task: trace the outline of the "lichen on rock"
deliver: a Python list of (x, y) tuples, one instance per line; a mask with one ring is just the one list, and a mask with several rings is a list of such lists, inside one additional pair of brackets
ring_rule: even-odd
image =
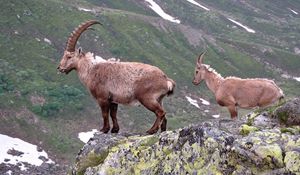
[[(223, 130), (215, 121), (193, 125), (173, 131), (169, 131), (154, 135), (135, 135), (131, 136), (119, 134), (115, 135), (107, 134), (96, 134), (83, 148), (79, 153), (73, 169), (73, 174), (83, 174), (87, 175), (100, 174), (233, 174), (237, 175), (241, 174), (300, 174), (300, 137), (298, 132), (283, 132), (280, 124), (264, 127), (269, 121), (264, 122), (270, 116), (259, 114), (257, 116), (264, 116), (264, 121), (263, 125), (255, 125), (257, 120), (253, 119), (253, 126), (246, 125), (247, 121), (241, 122), (232, 121), (236, 124), (226, 123), (227, 129)], [(239, 132), (227, 132), (233, 130)]]

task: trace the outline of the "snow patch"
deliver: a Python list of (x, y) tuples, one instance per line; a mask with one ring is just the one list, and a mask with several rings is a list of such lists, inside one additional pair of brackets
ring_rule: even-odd
[(192, 99), (191, 97), (185, 96), (186, 98), (189, 102), (191, 104), (200, 109), (199, 104), (198, 106), (197, 100)]
[(178, 23), (179, 25), (180, 21), (180, 20), (177, 19), (164, 12), (162, 8), (155, 2), (153, 1), (155, 0), (144, 0), (146, 1), (150, 4), (149, 7), (160, 16), (164, 19), (167, 20), (172, 21), (170, 22)]
[(299, 15), (297, 14), (299, 13), (294, 10), (290, 8), (288, 8), (290, 11), (296, 15)]
[(288, 79), (293, 79), (299, 82), (300, 82), (300, 77), (294, 77), (290, 75), (286, 74), (282, 74), (281, 77)]
[(205, 113), (208, 113), (210, 111), (208, 110), (204, 110)]
[(219, 118), (221, 116), (218, 114), (214, 115), (211, 116), (214, 118)]
[(44, 42), (45, 42), (51, 45), (52, 43), (49, 39), (45, 38), (44, 37)]
[(189, 2), (207, 11), (210, 11), (210, 9), (204, 6), (193, 0), (186, 0)]
[(88, 12), (92, 12), (94, 10), (85, 8), (79, 7), (78, 6), (78, 10), (81, 11)]
[(282, 74), (281, 77), (288, 79), (292, 78), (291, 77), (291, 76), (286, 74)]
[(239, 26), (245, 29), (247, 32), (252, 33), (256, 33), (255, 30), (252, 29), (234, 20), (230, 18), (226, 18), (229, 20)]
[(294, 79), (299, 82), (300, 82), (300, 77), (293, 77), (293, 79)]
[(83, 142), (86, 143), (90, 140), (89, 139), (93, 137), (96, 132), (98, 132), (97, 129), (92, 129), (92, 131), (85, 132), (81, 132), (78, 134), (78, 138)]
[[(37, 146), (24, 141), (18, 138), (13, 138), (6, 135), (0, 134), (0, 164), (3, 163), (7, 163), (15, 165), (19, 164), (21, 170), (26, 170), (26, 166), (22, 163), (25, 162), (32, 165), (39, 166), (43, 163), (45, 162), (38, 157), (44, 157), (49, 160), (48, 161), (44, 163), (51, 163), (49, 164), (55, 163), (50, 159), (48, 159), (48, 156), (46, 152), (42, 150), (43, 151), (39, 152)], [(17, 155), (8, 154), (9, 150), (14, 150), (18, 152), (21, 152), (23, 154)], [(6, 160), (9, 159), (9, 161), (3, 161)]]
[(210, 103), (208, 101), (201, 98), (200, 99), (202, 103), (202, 104), (206, 105), (210, 105)]

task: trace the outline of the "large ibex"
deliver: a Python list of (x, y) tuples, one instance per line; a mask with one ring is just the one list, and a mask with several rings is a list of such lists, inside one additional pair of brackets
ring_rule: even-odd
[(96, 100), (101, 108), (103, 120), (103, 125), (102, 132), (106, 133), (110, 130), (109, 115), (110, 114), (113, 124), (111, 132), (116, 134), (119, 130), (119, 127), (117, 119), (117, 112), (118, 104), (133, 105), (139, 102), (149, 110), (156, 114), (156, 120), (151, 129), (147, 131), (148, 134), (152, 134), (157, 132), (160, 127), (162, 132), (166, 130), (167, 120), (165, 116), (166, 113), (162, 106), (162, 101), (165, 96), (172, 94), (175, 86), (175, 82), (169, 78), (157, 67), (146, 64), (134, 62), (127, 62), (98, 60), (91, 52), (84, 53), (81, 48), (75, 49), (77, 41), (82, 33), (92, 25), (101, 23), (93, 20), (82, 23), (74, 30), (68, 40), (67, 45), (62, 58), (58, 67), (58, 70), (62, 73), (68, 74), (71, 70), (76, 70), (81, 81), (89, 90), (92, 95)]
[(243, 79), (236, 77), (230, 77), (224, 78), (208, 65), (202, 63), (204, 54), (203, 52), (198, 58), (195, 69), (194, 76), (193, 84), (198, 85), (203, 80), (205, 80), (206, 84), (210, 90), (214, 93), (216, 100), (219, 105), (227, 107), (231, 115), (231, 118), (236, 118), (238, 114), (237, 111), (237, 107), (243, 108), (264, 107), (269, 105), (284, 97), (284, 95), (282, 91), (272, 80), (256, 78), (252, 79)]

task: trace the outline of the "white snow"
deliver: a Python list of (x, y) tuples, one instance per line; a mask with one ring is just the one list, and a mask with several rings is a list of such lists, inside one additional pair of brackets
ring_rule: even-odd
[[(37, 146), (24, 141), (18, 138), (13, 138), (6, 135), (0, 134), (0, 164), (3, 163), (8, 163), (12, 164), (17, 165), (17, 163), (21, 163), (21, 170), (26, 170), (26, 169), (25, 165), (21, 162), (27, 162), (27, 163), (32, 165), (39, 166), (43, 163), (43, 160), (39, 159), (40, 156), (42, 156), (49, 160), (45, 163), (55, 163), (50, 159), (48, 159), (48, 154), (44, 151), (40, 151), (42, 152), (37, 151)], [(19, 156), (14, 156), (10, 154), (7, 154), (8, 150), (14, 150), (19, 151), (25, 153)], [(5, 162), (4, 161), (5, 159), (9, 159), (9, 161)]]
[(210, 111), (208, 110), (204, 110), (205, 113), (208, 113)]
[(299, 15), (297, 14), (299, 13), (294, 10), (290, 8), (288, 8), (291, 12), (297, 15)]
[(51, 45), (52, 43), (49, 39), (45, 38), (44, 37), (44, 42), (45, 42)]
[(93, 137), (96, 132), (98, 132), (97, 129), (92, 129), (91, 131), (85, 132), (81, 132), (78, 134), (78, 138), (83, 142), (86, 143), (90, 140), (89, 139)]
[(198, 101), (191, 98), (192, 97), (185, 96), (186, 98), (190, 103), (191, 104), (198, 108), (200, 108), (197, 102)]
[(91, 9), (83, 8), (82, 7), (78, 7), (78, 10), (86, 12), (90, 12), (94, 10)]
[(293, 77), (294, 80), (295, 78), (295, 80), (300, 82), (300, 77)]
[(206, 105), (210, 105), (210, 103), (208, 101), (201, 98), (200, 99), (202, 103), (202, 104)]
[(180, 20), (177, 19), (164, 12), (162, 8), (155, 2), (153, 1), (155, 0), (144, 0), (146, 1), (150, 4), (149, 7), (160, 16), (164, 19), (167, 20), (168, 20), (175, 23), (180, 23)]
[(218, 114), (214, 115), (211, 116), (214, 118), (219, 118), (221, 116)]
[(10, 170), (9, 169), (6, 173), (6, 174), (11, 175), (12, 175), (12, 171)]
[(186, 0), (189, 2), (197, 6), (198, 6), (203, 9), (207, 11), (210, 11), (210, 9), (204, 6), (193, 0)]
[(255, 30), (252, 29), (234, 20), (230, 18), (226, 18), (229, 20), (239, 26), (245, 29), (247, 32), (252, 33), (256, 33)]
[(300, 77), (294, 77), (290, 75), (286, 74), (282, 74), (281, 77), (288, 79), (293, 79), (300, 82)]

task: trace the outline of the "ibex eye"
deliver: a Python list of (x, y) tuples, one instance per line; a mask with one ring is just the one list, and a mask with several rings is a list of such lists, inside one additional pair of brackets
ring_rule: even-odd
[(196, 71), (196, 74), (198, 74), (198, 71)]

